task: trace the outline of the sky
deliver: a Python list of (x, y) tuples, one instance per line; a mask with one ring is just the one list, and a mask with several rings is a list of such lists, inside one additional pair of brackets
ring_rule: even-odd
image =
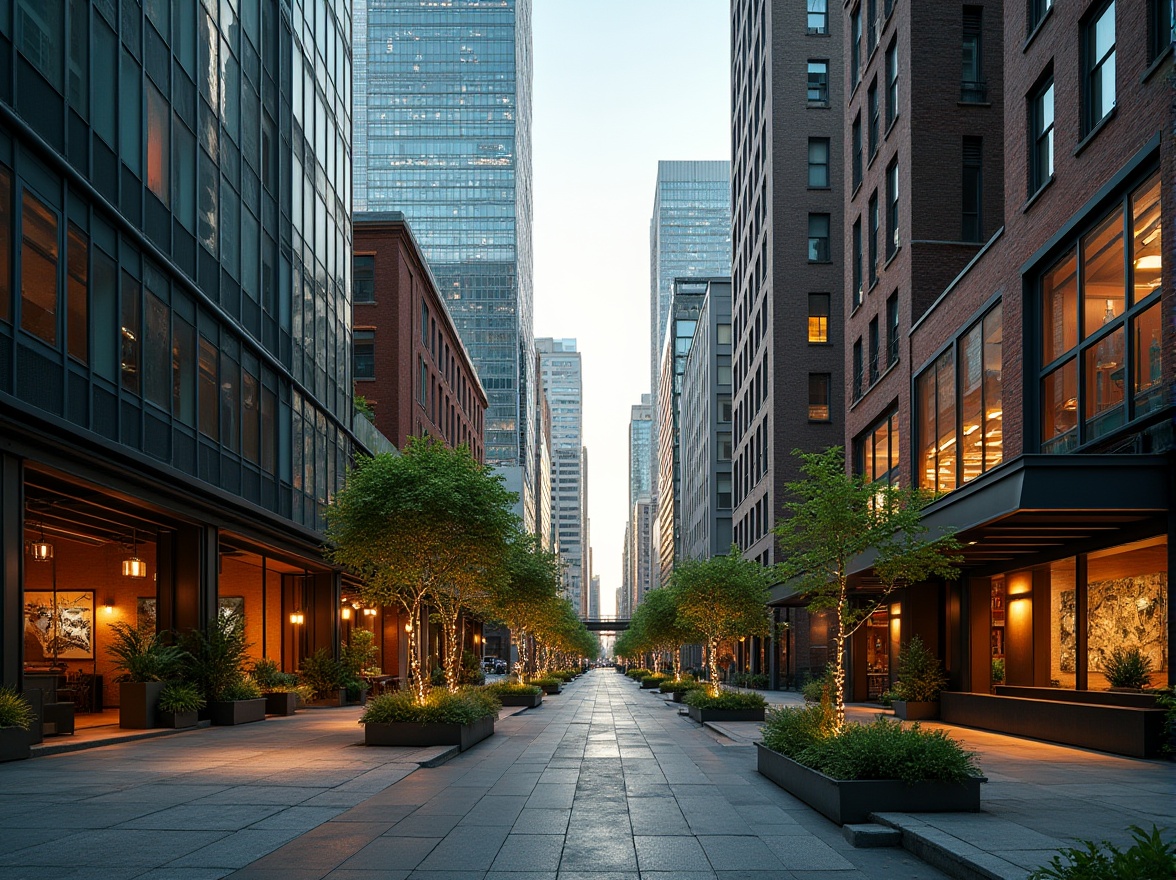
[(589, 463), (588, 496), (595, 573), (601, 576), (601, 613), (612, 614), (616, 589), (620, 586), (628, 489), (628, 425), (631, 408), (649, 388), (649, 322), (650, 300), (649, 233), (658, 160), (729, 160), (729, 2), (715, 0), (533, 0), (533, 55), (534, 336), (577, 339), (584, 375), (584, 434)]

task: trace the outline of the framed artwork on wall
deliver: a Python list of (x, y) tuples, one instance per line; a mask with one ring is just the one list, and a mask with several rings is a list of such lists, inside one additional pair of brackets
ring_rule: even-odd
[(222, 618), (227, 618), (235, 615), (244, 620), (244, 597), (236, 596), (221, 596), (218, 600), (219, 613)]
[(142, 629), (146, 628), (153, 632), (157, 627), (157, 601), (156, 597), (138, 597), (136, 607), (136, 624), (137, 628)]
[(25, 634), (25, 662), (34, 663), (57, 660), (86, 660), (94, 658), (94, 591), (73, 591), (59, 590), (55, 592), (28, 591), (24, 594)]

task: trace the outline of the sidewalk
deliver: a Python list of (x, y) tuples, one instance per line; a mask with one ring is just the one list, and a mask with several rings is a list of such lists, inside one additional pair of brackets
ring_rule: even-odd
[[(926, 845), (953, 850), (960, 859), (973, 861), (996, 878), (1023, 878), (1030, 870), (1046, 862), (1060, 848), (1074, 845), (1075, 838), (1109, 840), (1117, 845), (1131, 844), (1129, 826), (1135, 824), (1149, 831), (1153, 824), (1169, 828), (1169, 836), (1176, 836), (1176, 765), (1169, 761), (1135, 759), (935, 722), (922, 722), (925, 727), (945, 730), (978, 755), (977, 761), (989, 781), (982, 789), (982, 812), (978, 814), (922, 814), (917, 817), (886, 813), (886, 820)], [(749, 744), (761, 736), (757, 723), (709, 725), (734, 742)], [(890, 710), (861, 705), (849, 705), (846, 714), (851, 720), (867, 722), (878, 715), (893, 716)], [(803, 699), (795, 692), (762, 692), (771, 705), (802, 705)]]

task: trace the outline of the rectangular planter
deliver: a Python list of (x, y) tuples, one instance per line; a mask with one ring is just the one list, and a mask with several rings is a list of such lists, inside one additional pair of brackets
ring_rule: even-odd
[(26, 759), (30, 757), (31, 752), (29, 731), (22, 728), (12, 727), (10, 728), (0, 728), (0, 763), (5, 762)]
[(728, 722), (765, 721), (765, 708), (739, 710), (721, 709), (701, 709), (688, 705), (689, 716), (698, 723), (715, 722)]
[(648, 681), (643, 680), (640, 684), (641, 689), (656, 689), (660, 687), (660, 683), (652, 681)]
[(265, 720), (266, 701), (263, 697), (258, 699), (227, 701), (213, 701), (208, 704), (209, 716), (213, 726), (230, 726)]
[(383, 723), (368, 723), (364, 725), (365, 746), (414, 746), (457, 745), (463, 752), (494, 733), (494, 717), (486, 717), (470, 724), (401, 722)]
[(198, 711), (182, 712), (171, 712), (160, 710), (158, 713), (158, 726), (163, 728), (176, 729), (180, 729), (194, 727), (199, 723)]
[(980, 784), (986, 780), (981, 777), (974, 777), (961, 784), (934, 781), (922, 782), (909, 785), (896, 780), (877, 780), (851, 781), (835, 780), (756, 743), (758, 772), (839, 825), (865, 823), (872, 812), (978, 812), (980, 808)]
[(509, 694), (499, 695), (500, 701), (504, 707), (508, 706), (513, 707), (520, 706), (530, 708), (538, 707), (542, 703), (543, 697), (543, 693), (531, 695), (523, 694)]
[(165, 684), (164, 682), (120, 682), (119, 687), (120, 700), (119, 713), (119, 727), (126, 729), (150, 729), (158, 726), (157, 706), (160, 694)]
[(685, 696), (686, 692), (676, 692), (672, 694), (673, 702), (678, 703), (682, 703)]
[(298, 695), (294, 692), (273, 692), (265, 694), (265, 714), (270, 715), (288, 716), (295, 714)]
[(310, 700), (306, 702), (305, 706), (309, 708), (323, 708), (345, 706), (347, 705), (345, 689), (340, 689), (337, 696), (332, 696), (327, 698)]
[(910, 701), (894, 700), (892, 704), (895, 716), (903, 720), (915, 721), (936, 719), (939, 715), (940, 705), (938, 701)]
[(544, 695), (558, 695), (561, 690), (561, 685), (558, 684), (554, 685), (541, 685)]

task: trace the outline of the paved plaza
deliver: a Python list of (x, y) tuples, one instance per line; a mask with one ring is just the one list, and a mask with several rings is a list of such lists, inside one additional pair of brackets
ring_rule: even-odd
[[(842, 880), (935, 878), (945, 876), (904, 849), (853, 849), (839, 828), (755, 773), (754, 724), (701, 729), (660, 698), (607, 669), (578, 680), (535, 710), (504, 712), (494, 737), (446, 762), (448, 749), (364, 748), (356, 708), (322, 710), (235, 728), (215, 728), (0, 765), (0, 876), (6, 880), (129, 880), (135, 878), (278, 880), (603, 880)], [(1173, 825), (1176, 774), (1171, 763), (1128, 759), (957, 728), (970, 747), (979, 749), (990, 783), (984, 789), (985, 813), (897, 818), (934, 843), (990, 867), (992, 877), (1022, 877), (1056, 847), (1076, 836), (1123, 838), (1127, 823)]]

